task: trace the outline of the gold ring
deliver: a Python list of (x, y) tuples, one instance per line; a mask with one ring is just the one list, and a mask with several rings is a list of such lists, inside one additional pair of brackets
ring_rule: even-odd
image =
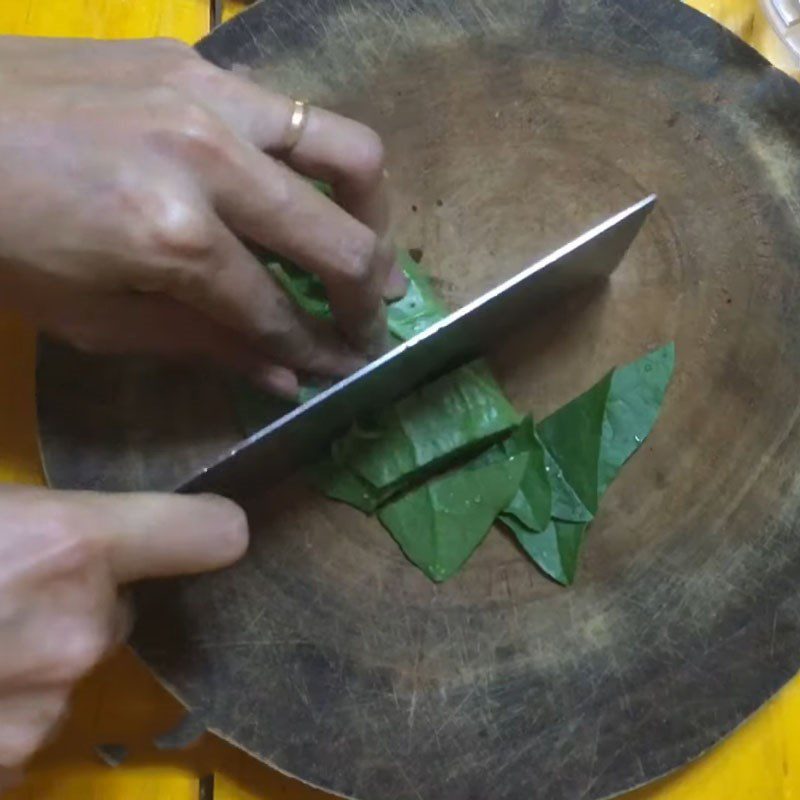
[(307, 124), (310, 110), (309, 106), (306, 102), (294, 99), (291, 114), (282, 145), (282, 151), (288, 154), (293, 150), (298, 143), (304, 131)]

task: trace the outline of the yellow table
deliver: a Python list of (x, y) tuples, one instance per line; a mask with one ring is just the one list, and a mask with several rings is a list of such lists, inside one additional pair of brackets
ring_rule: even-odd
[[(34, 762), (27, 784), (9, 796), (16, 800), (197, 800), (198, 777), (214, 771), (218, 776), (217, 800), (321, 800), (327, 797), (260, 765), (242, 753), (210, 736), (192, 749), (179, 753), (158, 753), (148, 742), (179, 719), (180, 709), (130, 655), (123, 652), (106, 663), (77, 690), (74, 712), (57, 741)], [(721, 745), (678, 774), (630, 795), (628, 800), (752, 800), (791, 800), (800, 796), (800, 681), (797, 677), (778, 697)], [(2, 0), (0, 7), (0, 33), (100, 37), (172, 36), (193, 42), (206, 32), (209, 18), (208, 0)], [(18, 320), (0, 318), (0, 481), (41, 482), (41, 473), (35, 442), (34, 389), (34, 340), (32, 331)], [(757, 8), (757, 0), (691, 0), (692, 4), (718, 19), (786, 69), (792, 65)], [(137, 756), (116, 771), (101, 765), (93, 754), (94, 743), (122, 741), (134, 747)], [(235, 13), (237, 6), (231, 2), (227, 14)]]

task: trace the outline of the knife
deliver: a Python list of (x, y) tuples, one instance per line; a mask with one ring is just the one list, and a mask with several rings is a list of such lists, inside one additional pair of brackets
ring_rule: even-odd
[(569, 292), (607, 278), (620, 262), (657, 200), (654, 194), (609, 218), (389, 352), (241, 442), (178, 487), (180, 493), (212, 492), (235, 498), (278, 481), (322, 454), (326, 446), (361, 414), (382, 407), (431, 379), (493, 349), (519, 324), (531, 318), (531, 314)]

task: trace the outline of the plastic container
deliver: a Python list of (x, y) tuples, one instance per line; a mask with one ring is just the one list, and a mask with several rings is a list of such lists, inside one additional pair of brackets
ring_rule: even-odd
[(800, 68), (800, 0), (761, 0), (761, 4), (772, 27), (786, 48), (796, 70)]

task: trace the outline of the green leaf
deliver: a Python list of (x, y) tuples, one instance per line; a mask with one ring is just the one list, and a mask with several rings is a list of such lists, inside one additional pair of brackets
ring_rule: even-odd
[[(424, 273), (407, 251), (397, 251), (397, 262), (408, 278), (408, 288), (404, 297), (388, 305), (387, 312), (388, 328), (395, 338), (404, 341), (411, 338), (447, 316), (449, 312), (436, 295)], [(260, 260), (281, 286), (300, 307), (315, 317), (331, 320), (332, 314), (324, 285), (317, 277), (275, 254), (265, 251), (257, 251)]]
[[(496, 514), (512, 530), (525, 551), (549, 576), (566, 585), (574, 581), (581, 545), (602, 496), (620, 469), (646, 438), (655, 422), (674, 364), (674, 346), (669, 345), (629, 365), (612, 371), (594, 386), (535, 427), (529, 417), (522, 422), (481, 361), (452, 372), (358, 424), (332, 446), (331, 455), (312, 470), (312, 480), (326, 494), (369, 513), (376, 511), (409, 558), (434, 580), (443, 580), (455, 573), (484, 538)], [(444, 318), (448, 312), (417, 263), (404, 251), (397, 256), (410, 281), (406, 296), (388, 306), (388, 326), (394, 339), (407, 340)], [(316, 277), (281, 258), (262, 251), (260, 256), (269, 270), (299, 306), (316, 317), (332, 318), (324, 286)], [(280, 416), (281, 403), (242, 386), (237, 393), (238, 410), (250, 431)], [(463, 467), (423, 486), (419, 483), (481, 449), (486, 450)], [(308, 385), (302, 389), (302, 403), (320, 390)], [(330, 196), (330, 187), (320, 183), (319, 188)]]
[(312, 316), (323, 319), (333, 319), (329, 301), (323, 283), (314, 275), (279, 257), (269, 254), (263, 262), (267, 269), (281, 286), (300, 307)]
[(404, 485), (417, 482), (426, 475), (440, 470), (504, 434), (518, 424), (519, 416), (494, 383), (485, 365), (477, 362), (447, 374), (394, 404), (368, 421), (356, 425), (332, 446), (332, 451), (335, 462), (348, 468), (373, 487), (392, 493)]
[(504, 513), (500, 518), (514, 533), (520, 545), (531, 559), (548, 575), (563, 585), (570, 585), (574, 580), (576, 574), (580, 550), (589, 523), (577, 523), (552, 520), (542, 532), (529, 531), (515, 519)]
[(544, 456), (547, 474), (552, 493), (551, 514), (553, 518), (574, 522), (588, 522), (592, 520), (594, 515), (583, 503), (567, 480), (560, 466), (546, 448)]
[(538, 433), (543, 443), (563, 473), (565, 479), (583, 504), (592, 514), (596, 513), (598, 502), (597, 480), (602, 428), (605, 410), (612, 374), (608, 373), (605, 377), (583, 394), (568, 403), (538, 425)]
[[(253, 252), (281, 286), (300, 307), (313, 316), (325, 319), (333, 318), (324, 285), (318, 277), (294, 264), (286, 258), (260, 247), (254, 247)], [(311, 180), (314, 187), (328, 197), (333, 198), (332, 187), (323, 181)]]
[[(669, 344), (626, 366), (615, 369), (589, 390), (556, 412), (538, 426), (538, 432), (546, 448), (545, 461), (552, 494), (551, 523), (542, 531), (506, 508), (500, 518), (513, 532), (524, 550), (544, 572), (566, 586), (574, 580), (579, 555), (588, 525), (600, 499), (620, 469), (650, 433), (658, 415), (674, 366), (674, 344)], [(595, 501), (593, 506), (583, 500)]]
[(598, 499), (602, 496), (625, 463), (641, 445), (649, 434), (657, 418), (674, 368), (675, 358), (675, 343), (671, 343), (627, 365), (614, 370), (606, 403), (598, 468)]
[[(388, 307), (388, 326), (395, 341), (405, 341), (448, 315), (447, 309), (437, 298), (424, 273), (407, 251), (398, 251), (398, 261), (409, 279), (408, 291), (405, 296)], [(298, 306), (315, 317), (331, 320), (332, 316), (324, 286), (318, 278), (281, 257), (262, 249), (254, 249), (256, 256)], [(240, 422), (246, 434), (254, 432), (288, 411), (292, 407), (243, 381), (238, 381), (233, 385), (234, 400)], [(308, 384), (300, 387), (298, 403), (303, 404), (320, 392), (322, 387)], [(321, 191), (330, 190), (323, 184), (318, 184)]]
[(545, 461), (545, 450), (536, 433), (532, 418), (528, 415), (509, 438), (501, 446), (507, 458), (520, 453), (527, 453), (528, 457), (526, 468), (522, 474), (518, 490), (503, 511), (504, 515), (510, 516), (530, 530), (541, 531), (548, 525), (551, 516), (552, 494)]
[(317, 395), (323, 388), (316, 386), (304, 386), (300, 385), (297, 398), (297, 404), (300, 405), (304, 404)]
[(527, 464), (528, 454), (520, 454), (508, 460), (475, 468), (460, 469), (417, 488), (380, 509), (378, 517), (410, 560), (435, 582), (444, 581), (456, 573), (487, 535), (498, 512), (506, 506), (515, 492)]
[(385, 488), (397, 484), (401, 478), (413, 472), (418, 466), (415, 461), (413, 447), (403, 432), (396, 415), (393, 405), (377, 416), (354, 423), (347, 433), (334, 442), (331, 448), (331, 454), (334, 462), (340, 466), (346, 467), (364, 481), (374, 488)]
[(324, 459), (309, 470), (307, 474), (310, 481), (316, 488), (330, 498), (346, 503), (368, 514), (375, 513), (383, 498), (381, 493), (346, 467), (338, 464), (330, 457)]
[(314, 186), (317, 189), (331, 199), (334, 197), (333, 192), (332, 186), (326, 182), (314, 179), (312, 179), (311, 182)]
[(436, 295), (419, 265), (413, 260), (407, 251), (399, 251), (398, 262), (409, 280), (407, 292), (404, 297), (390, 304), (387, 311), (389, 331), (399, 339), (404, 341), (411, 338), (447, 316), (448, 310)]

